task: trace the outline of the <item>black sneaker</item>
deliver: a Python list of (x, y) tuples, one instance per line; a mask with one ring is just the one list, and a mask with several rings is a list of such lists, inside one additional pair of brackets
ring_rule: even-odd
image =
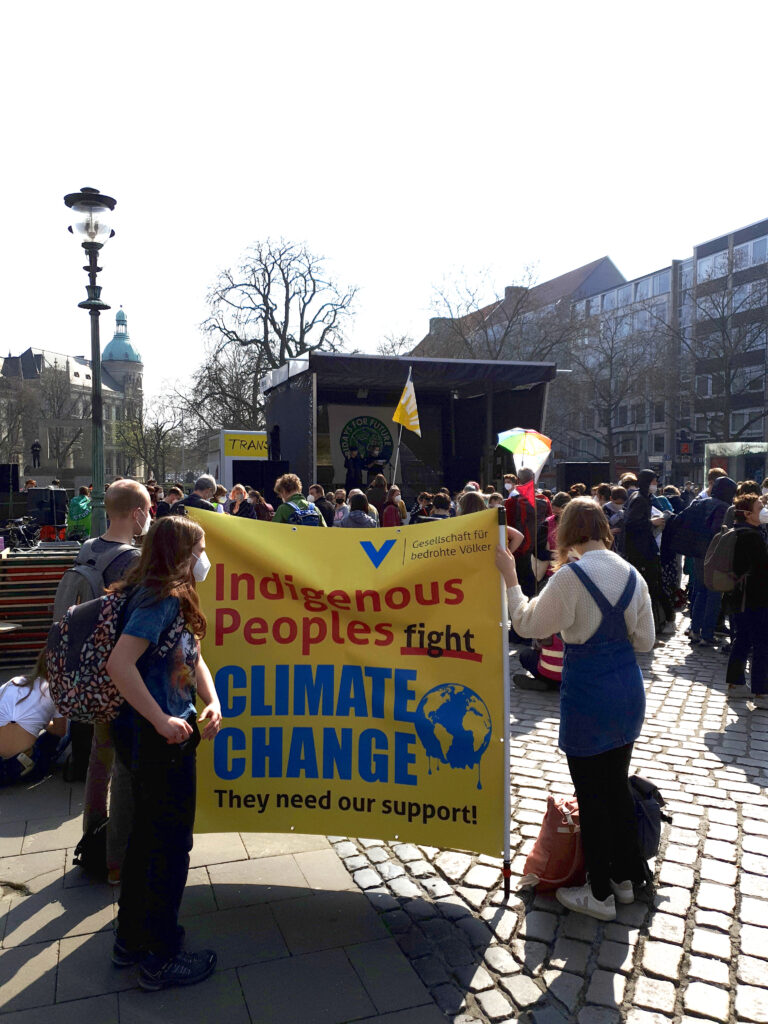
[(195, 953), (180, 952), (170, 959), (164, 960), (151, 954), (142, 961), (139, 973), (139, 986), (149, 991), (157, 991), (167, 988), (194, 985), (207, 979), (214, 971), (217, 960), (216, 953), (210, 949)]
[[(142, 948), (136, 949), (129, 948), (116, 934), (113, 946), (111, 957), (113, 965), (119, 968), (125, 968), (141, 963), (147, 956), (147, 950)], [(177, 951), (181, 950), (184, 942), (185, 934), (185, 930), (183, 926), (177, 924)]]

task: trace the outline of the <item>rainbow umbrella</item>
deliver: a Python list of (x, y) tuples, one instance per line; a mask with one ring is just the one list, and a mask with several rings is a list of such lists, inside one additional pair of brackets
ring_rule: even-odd
[(528, 468), (532, 470), (537, 481), (544, 464), (551, 453), (552, 440), (537, 431), (530, 429), (514, 428), (498, 434), (497, 445), (510, 451), (514, 456), (516, 469)]

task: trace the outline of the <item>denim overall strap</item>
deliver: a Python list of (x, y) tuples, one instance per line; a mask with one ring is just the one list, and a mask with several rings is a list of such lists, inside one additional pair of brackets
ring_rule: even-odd
[(635, 592), (637, 577), (637, 573), (634, 567), (630, 566), (630, 571), (628, 579), (623, 592), (618, 601), (614, 607), (616, 611), (623, 613), (629, 605)]
[(631, 600), (636, 586), (635, 568), (631, 568), (630, 574), (624, 589), (616, 605), (611, 605), (603, 594), (583, 569), (573, 562), (570, 567), (576, 574), (598, 606), (602, 616), (601, 623), (596, 631), (585, 644), (591, 645), (613, 641), (628, 642), (624, 612)]
[(570, 569), (573, 570), (597, 605), (603, 616), (610, 616), (614, 609), (596, 585), (582, 568), (575, 563), (570, 563)]

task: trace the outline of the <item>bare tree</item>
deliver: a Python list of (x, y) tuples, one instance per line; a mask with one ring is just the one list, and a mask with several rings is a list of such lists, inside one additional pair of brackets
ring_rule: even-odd
[(207, 297), (212, 312), (202, 326), (213, 342), (216, 351), (230, 343), (257, 348), (265, 369), (279, 368), (288, 360), (316, 350), (336, 351), (343, 343), (345, 327), (351, 315), (356, 288), (342, 289), (326, 275), (323, 258), (313, 255), (305, 245), (282, 240), (276, 242), (268, 239), (252, 245), (236, 268), (223, 271)]
[(685, 290), (682, 297), (684, 314), (682, 326), (657, 325), (666, 332), (669, 345), (678, 350), (683, 378), (692, 386), (695, 411), (704, 418), (707, 436), (716, 441), (735, 441), (754, 435), (755, 424), (761, 428), (768, 412), (765, 405), (765, 353), (768, 336), (768, 281), (764, 268), (762, 274), (747, 282), (729, 287), (726, 276), (705, 280)]
[(58, 470), (64, 469), (69, 458), (74, 455), (84, 435), (84, 423), (91, 419), (91, 395), (84, 389), (75, 389), (71, 383), (68, 360), (63, 367), (55, 361), (43, 366), (40, 382), (40, 393), (44, 427), (47, 431), (49, 456), (55, 463)]
[(388, 357), (397, 357), (408, 355), (415, 346), (414, 340), (410, 335), (393, 333), (384, 336), (377, 346), (376, 351), (377, 355)]
[(574, 453), (595, 457), (595, 441), (610, 465), (611, 477), (615, 476), (616, 460), (622, 452), (622, 439), (637, 430), (638, 421), (632, 422), (631, 409), (641, 410), (645, 423), (645, 401), (663, 384), (663, 373), (659, 372), (660, 335), (658, 331), (638, 329), (634, 310), (624, 310), (615, 313), (583, 319), (570, 347), (569, 363), (572, 371), (564, 381), (558, 381), (549, 404), (552, 409), (550, 431), (557, 442), (566, 441)]
[(187, 426), (194, 425), (209, 433), (223, 425), (235, 429), (264, 429), (264, 403), (260, 385), (261, 378), (270, 368), (265, 362), (260, 347), (228, 345), (220, 349), (209, 345), (202, 361), (188, 384), (175, 387), (174, 401), (182, 413)]
[(0, 463), (6, 463), (15, 462), (18, 456), (23, 450), (24, 397), (23, 384), (20, 378), (0, 377)]
[[(473, 280), (464, 275), (436, 287), (433, 296), (433, 310), (437, 315), (430, 320), (430, 333), (418, 346), (418, 355), (498, 360), (544, 361), (556, 358), (572, 337), (573, 327), (568, 299), (547, 302), (547, 297), (536, 290), (533, 268), (526, 268), (521, 281), (504, 289), (503, 295), (494, 291), (486, 271)], [(492, 301), (483, 301), (490, 294)]]
[(139, 420), (121, 420), (116, 425), (116, 438), (132, 464), (142, 463), (147, 477), (153, 477), (160, 481), (166, 481), (168, 464), (176, 458), (181, 445), (181, 416), (174, 410), (169, 408), (168, 403), (159, 399), (148, 403), (148, 412)]

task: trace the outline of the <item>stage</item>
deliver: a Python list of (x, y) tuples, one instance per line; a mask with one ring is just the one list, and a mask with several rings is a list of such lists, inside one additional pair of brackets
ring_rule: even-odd
[(327, 488), (344, 485), (344, 455), (355, 444), (365, 457), (374, 445), (379, 445), (384, 474), (391, 483), (399, 426), (391, 421), (411, 367), (422, 435), (403, 430), (397, 480), (407, 498), (445, 485), (455, 492), (469, 480), (501, 483), (501, 475), (514, 467), (511, 454), (495, 447), (497, 433), (515, 426), (544, 430), (548, 384), (555, 379), (555, 364), (312, 353), (269, 373), (262, 381), (271, 459), (287, 461), (291, 471), (298, 474), (306, 488), (314, 481)]

